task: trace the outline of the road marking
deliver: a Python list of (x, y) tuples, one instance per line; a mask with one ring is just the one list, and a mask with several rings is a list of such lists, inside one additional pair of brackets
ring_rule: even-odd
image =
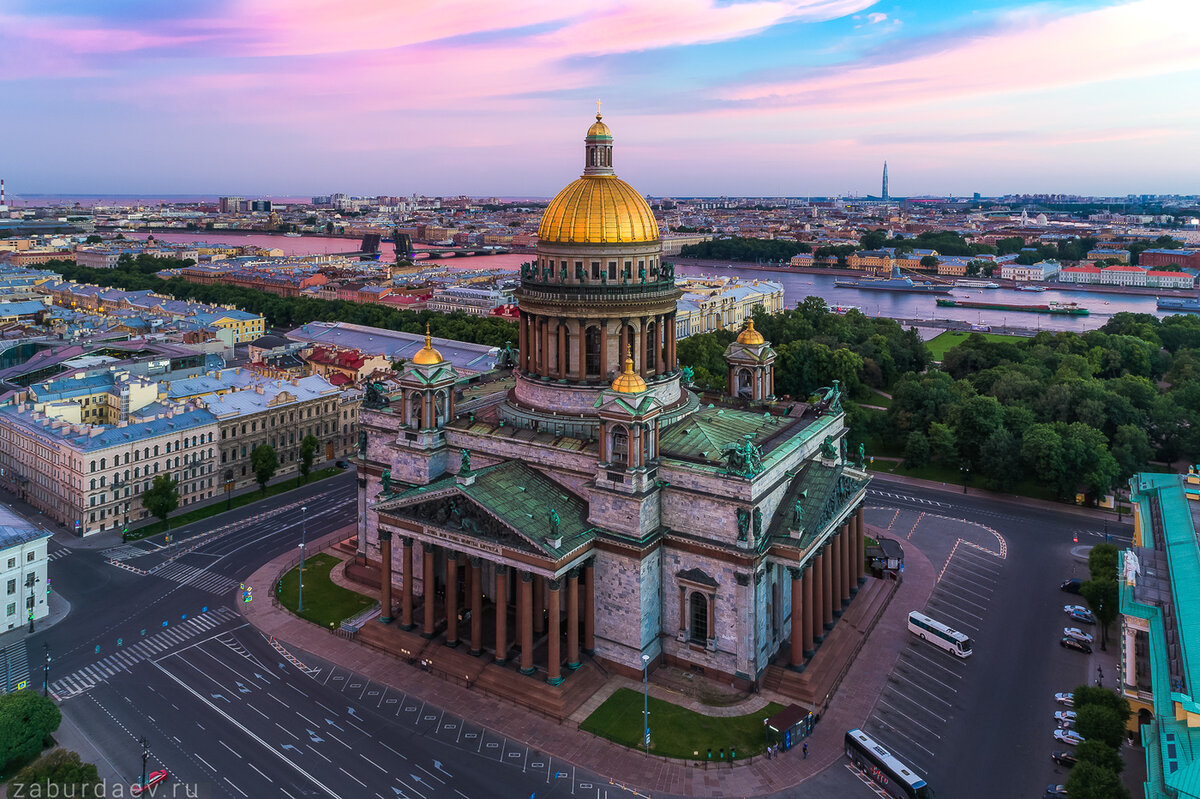
[(270, 783), (273, 784), (273, 780), (266, 775), (260, 770), (251, 763), (247, 764), (262, 776), (262, 777)]
[(400, 757), (405, 760), (409, 759), (404, 755), (385, 743), (379, 742), (381, 746), (382, 746)]
[[(942, 662), (930, 658), (920, 653), (913, 647), (908, 647), (901, 653), (901, 657), (911, 654), (919, 657), (926, 662), (942, 669), (957, 679), (962, 679), (962, 675), (952, 670)], [(963, 660), (956, 657), (953, 660), (953, 662), (962, 664)]]
[(339, 767), (339, 771), (345, 774), (363, 787), (367, 787), (365, 783), (360, 780), (352, 774), (343, 768)]
[(205, 760), (197, 753), (193, 752), (192, 756), (199, 760), (202, 763), (210, 770), (216, 773), (216, 769), (214, 768)]
[(248, 794), (247, 794), (227, 777), (223, 777), (224, 781), (225, 781), (232, 787), (248, 799)]
[(308, 772), (292, 761), (281, 751), (270, 745), (203, 695), (157, 663), (153, 663), (162, 673), (185, 689), (203, 704), (224, 718), (285, 763), (294, 769), (327, 794), (334, 799), (340, 799), (336, 793)]
[[(931, 735), (940, 740), (942, 736), (936, 733), (932, 730), (914, 719), (910, 716), (881, 698), (879, 702), (891, 709), (891, 711), (907, 719), (918, 727), (920, 727)], [(935, 714), (929, 713), (940, 721), (946, 722), (946, 719)]]
[(382, 771), (387, 773), (387, 769), (377, 763), (366, 756), (365, 754), (359, 753), (360, 757), (370, 764)]
[(240, 759), (243, 759), (243, 756), (223, 742), (219, 740), (218, 743), (221, 745)]
[(279, 729), (295, 739), (296, 740), (300, 740), (299, 737), (294, 734), (285, 728), (277, 722), (275, 722), (275, 726), (279, 727)]
[(332, 764), (332, 760), (321, 753), (314, 748), (310, 745), (306, 745), (306, 748), (310, 749), (314, 754), (316, 754), (327, 762)]
[[(927, 694), (934, 699), (944, 704), (948, 707), (952, 707), (952, 703), (937, 695), (910, 679), (902, 675), (893, 674), (892, 676), (904, 681), (921, 691)], [(957, 693), (957, 689), (949, 689), (956, 693)]]

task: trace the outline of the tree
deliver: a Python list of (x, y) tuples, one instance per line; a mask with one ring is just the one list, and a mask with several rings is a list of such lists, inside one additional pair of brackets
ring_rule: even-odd
[(1104, 742), (1097, 740), (1087, 740), (1076, 747), (1076, 754), (1081, 762), (1088, 762), (1106, 770), (1118, 773), (1123, 770), (1123, 761), (1118, 751)]
[(92, 234), (87, 236), (85, 243), (90, 244), (94, 244), (101, 243), (103, 240), (101, 236), (96, 234)]
[(929, 440), (923, 432), (915, 430), (908, 434), (905, 445), (904, 454), (904, 467), (911, 469), (919, 468), (928, 464), (931, 450)]
[(951, 415), (960, 457), (974, 470), (979, 470), (981, 463), (980, 458), (983, 446), (988, 439), (1003, 428), (1004, 418), (1004, 409), (996, 397), (984, 396), (977, 396), (969, 399), (957, 407)]
[(265, 495), (267, 483), (271, 480), (275, 473), (279, 464), (278, 457), (273, 447), (265, 443), (254, 448), (251, 454), (251, 465), (255, 475), (255, 479), (259, 483), (261, 491)]
[(1110, 451), (1117, 463), (1120, 477), (1126, 479), (1145, 468), (1153, 456), (1153, 449), (1150, 444), (1145, 430), (1135, 425), (1120, 425), (1116, 430), (1112, 440)]
[(9, 783), (9, 793), (13, 796), (53, 795), (68, 796), (103, 796), (99, 790), (102, 785), (96, 765), (82, 763), (79, 753), (59, 748), (51, 751), (20, 770)]
[(168, 515), (178, 507), (179, 501), (178, 482), (168, 474), (161, 474), (155, 477), (150, 488), (142, 493), (142, 504), (146, 510), (169, 526)]
[(1116, 580), (1118, 575), (1119, 557), (1119, 550), (1115, 545), (1108, 543), (1096, 544), (1091, 550), (1088, 557), (1089, 575), (1095, 580)]
[(928, 270), (937, 268), (939, 264), (939, 259), (933, 255), (926, 255), (921, 258), (919, 263), (922, 268)]
[(1120, 747), (1125, 735), (1125, 725), (1115, 711), (1111, 708), (1096, 704), (1090, 704), (1083, 707), (1077, 707), (1076, 731), (1087, 740), (1096, 740), (1114, 748)]
[(1001, 428), (988, 437), (980, 450), (979, 469), (986, 479), (987, 487), (1008, 492), (1016, 483), (1021, 474), (1021, 464), (1020, 443), (1016, 436), (1008, 430)]
[(1115, 621), (1119, 613), (1119, 589), (1115, 579), (1092, 579), (1082, 583), (1080, 591), (1096, 618), (1101, 630), (1101, 648), (1106, 650), (1107, 631), (1109, 626)]
[(1129, 799), (1130, 794), (1115, 771), (1104, 769), (1092, 763), (1081, 760), (1073, 769), (1065, 785), (1069, 796), (1073, 799)]
[(50, 741), (51, 734), (58, 729), (62, 715), (52, 700), (41, 696), (36, 692), (26, 689), (0, 696), (0, 764), (6, 769), (16, 762), (21, 762), (34, 758)]
[(303, 438), (300, 448), (301, 461), (299, 467), (303, 482), (307, 482), (308, 477), (312, 467), (315, 454), (319, 445), (317, 438), (310, 433)]
[(948, 426), (938, 422), (930, 424), (929, 433), (930, 448), (932, 456), (944, 465), (953, 466), (959, 465), (958, 456), (957, 439), (952, 429)]
[(1062, 441), (1052, 424), (1039, 423), (1032, 426), (1026, 431), (1022, 444), (1021, 453), (1027, 468), (1031, 473), (1038, 475), (1040, 480), (1056, 486), (1061, 496), (1064, 492), (1061, 487), (1064, 481)]
[(1113, 710), (1124, 726), (1133, 713), (1128, 700), (1110, 690), (1100, 687), (1083, 684), (1073, 689), (1073, 698), (1076, 710), (1089, 706), (1096, 705)]

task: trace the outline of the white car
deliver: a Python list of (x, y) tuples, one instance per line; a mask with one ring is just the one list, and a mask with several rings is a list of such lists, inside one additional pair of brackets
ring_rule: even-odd
[(1066, 614), (1074, 620), (1079, 622), (1091, 624), (1095, 624), (1095, 619), (1091, 612), (1085, 607), (1078, 605), (1066, 605), (1063, 609)]
[(1090, 644), (1094, 642), (1094, 639), (1092, 635), (1084, 632), (1079, 628), (1070, 627), (1063, 629), (1063, 636), (1071, 638), (1075, 640)]
[(1073, 730), (1055, 729), (1052, 736), (1059, 742), (1073, 746), (1083, 743), (1085, 739), (1080, 734)]
[(1056, 693), (1054, 697), (1056, 703), (1069, 707), (1073, 707), (1074, 705), (1073, 693), (1067, 692), (1063, 692), (1061, 693)]
[(1064, 711), (1055, 711), (1054, 716), (1055, 720), (1059, 722), (1060, 726), (1064, 724), (1073, 724), (1077, 719), (1077, 712), (1070, 710)]

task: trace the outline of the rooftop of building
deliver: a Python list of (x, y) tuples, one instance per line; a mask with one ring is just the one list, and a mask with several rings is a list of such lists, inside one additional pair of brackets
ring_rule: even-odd
[(268, 378), (252, 372), (257, 378), (252, 387), (220, 395), (216, 394), (202, 395), (197, 399), (205, 404), (210, 412), (220, 419), (256, 413), (326, 397), (341, 395), (339, 389), (323, 377), (316, 375), (288, 380)]
[(41, 539), (51, 537), (52, 533), (42, 528), (36, 526), (19, 515), (5, 504), (0, 503), (0, 551)]
[[(341, 322), (311, 322), (287, 332), (287, 337), (293, 340), (329, 344), (344, 348), (354, 348), (368, 354), (385, 356), (392, 360), (410, 360), (425, 346), (425, 338), (423, 334), (401, 332)], [(495, 368), (500, 352), (499, 348), (433, 337), (432, 344), (443, 357), (457, 369), (475, 372), (488, 371)]]

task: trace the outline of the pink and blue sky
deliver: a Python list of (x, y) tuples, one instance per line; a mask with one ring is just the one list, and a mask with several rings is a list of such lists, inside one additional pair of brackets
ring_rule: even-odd
[(549, 196), (580, 172), (583, 136), (599, 97), (615, 138), (616, 171), (645, 193), (660, 195), (812, 195), (878, 193), (882, 162), (888, 160), (893, 195), (1040, 192), (1095, 194), (1200, 193), (1200, 0), (1090, 0), (1030, 2), (991, 0), (357, 0), (6, 0), (0, 7), (0, 173), (13, 193), (205, 193), (294, 196), (318, 193)]

